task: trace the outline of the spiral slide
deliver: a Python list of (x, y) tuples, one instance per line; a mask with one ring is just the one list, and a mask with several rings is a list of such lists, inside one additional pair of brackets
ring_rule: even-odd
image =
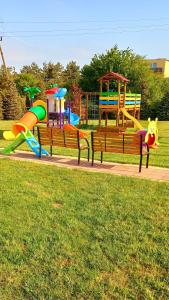
[(70, 108), (67, 108), (64, 113), (66, 117), (69, 117), (70, 115), (70, 124), (75, 126), (79, 124), (80, 119), (78, 115), (74, 113), (73, 114)]
[(79, 117), (78, 115), (71, 112), (70, 113), (70, 124), (73, 125), (78, 125), (79, 123), (80, 118)]
[[(34, 103), (34, 107), (33, 107), (27, 112), (24, 115), (20, 120), (13, 125), (12, 131), (6, 131), (2, 134), (6, 140), (13, 140), (11, 141), (13, 142), (0, 152), (4, 154), (8, 155), (14, 152), (14, 150), (24, 142), (26, 142), (33, 152), (38, 156), (40, 155), (39, 152), (40, 146), (39, 144), (33, 135), (30, 130), (40, 121), (44, 120), (46, 116), (46, 109), (45, 104), (44, 102), (39, 100)], [(47, 151), (43, 149), (42, 150), (42, 154), (49, 155)]]
[(140, 130), (144, 130), (144, 129), (137, 119), (133, 117), (133, 116), (129, 114), (125, 108), (121, 108), (121, 110), (120, 110), (124, 115), (125, 116), (129, 119), (133, 121), (136, 127)]

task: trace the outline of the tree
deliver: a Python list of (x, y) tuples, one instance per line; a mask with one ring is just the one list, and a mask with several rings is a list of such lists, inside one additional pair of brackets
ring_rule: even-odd
[(0, 90), (0, 120), (4, 119), (3, 118), (3, 100), (2, 95)]
[[(130, 80), (127, 86), (129, 91), (136, 93), (142, 93), (141, 118), (156, 117), (158, 113), (157, 108), (159, 103), (163, 98), (169, 89), (165, 79), (158, 75), (153, 73), (149, 68), (148, 64), (144, 57), (141, 56), (134, 53), (131, 49), (121, 50), (120, 51), (116, 44), (112, 49), (108, 50), (105, 54), (95, 55), (92, 59), (89, 65), (85, 65), (82, 69), (81, 72), (80, 87), (85, 91), (98, 91), (99, 87), (98, 78), (110, 71), (116, 72), (122, 74)], [(114, 83), (109, 87), (114, 90), (118, 90)]]
[(23, 105), (21, 97), (19, 96), (15, 85), (13, 81), (9, 79), (8, 81), (7, 79), (3, 90), (3, 111), (4, 119), (9, 120), (13, 120), (19, 118), (22, 113)]
[(22, 75), (22, 73), (25, 74), (32, 74), (38, 81), (38, 78), (43, 78), (43, 70), (34, 62), (29, 66), (30, 65), (23, 66), (23, 67), (20, 72)]
[(39, 86), (40, 80), (34, 75), (30, 73), (21, 73), (16, 75), (14, 80), (16, 84), (17, 89), (20, 95), (23, 96), (25, 95), (24, 91), (24, 87), (26, 86), (31, 87), (35, 86)]
[(48, 87), (52, 84), (57, 83), (58, 85), (62, 85), (64, 81), (63, 76), (63, 69), (64, 69), (62, 65), (58, 62), (59, 63), (54, 64), (51, 62), (47, 63), (43, 63), (43, 77), (45, 82), (47, 82), (46, 86)]
[(164, 80), (163, 78), (162, 86), (162, 90), (164, 94), (160, 102), (157, 103), (156, 112), (157, 110), (157, 116), (159, 119), (160, 120), (169, 120), (169, 78), (165, 78)]
[(72, 61), (68, 63), (64, 71), (63, 70), (63, 75), (66, 87), (69, 88), (73, 85), (71, 84), (78, 84), (80, 77), (80, 68), (76, 63), (75, 61)]
[(140, 92), (141, 88), (142, 81), (144, 81), (147, 77), (151, 76), (151, 72), (147, 63), (144, 58), (134, 53), (131, 49), (127, 48), (126, 50), (120, 50), (116, 44), (114, 47), (109, 50), (104, 54), (96, 55), (96, 53), (92, 59), (90, 64), (83, 67), (81, 71), (81, 76), (80, 85), (84, 91), (99, 91), (99, 86), (97, 79), (106, 73), (111, 71), (116, 72), (123, 75), (129, 79), (130, 83), (129, 82), (128, 87), (131, 91)]
[[(35, 75), (27, 73), (19, 73), (21, 74), (16, 74), (15, 77), (14, 81), (15, 81), (17, 89), (20, 95), (25, 97), (24, 87), (39, 87), (41, 89), (41, 93), (36, 96), (38, 97), (34, 97), (43, 100), (47, 99), (46, 98), (45, 91), (45, 85), (44, 81), (40, 78), (37, 78)], [(27, 102), (29, 102), (29, 97), (27, 97)]]
[(2, 67), (0, 74), (0, 93), (2, 98), (3, 104), (2, 108), (3, 110), (3, 118), (7, 120), (11, 120), (16, 119), (22, 115), (23, 114), (24, 106), (24, 102), (22, 98), (18, 94), (16, 86), (12, 78), (11, 73), (8, 79), (5, 74)]
[(169, 92), (165, 94), (163, 98), (159, 104), (157, 108), (158, 114), (159, 121), (160, 120), (165, 120), (163, 121), (168, 120), (169, 122)]

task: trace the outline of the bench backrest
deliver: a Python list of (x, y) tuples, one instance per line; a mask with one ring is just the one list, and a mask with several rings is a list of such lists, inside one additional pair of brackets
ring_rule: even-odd
[(51, 130), (52, 128), (40, 126), (38, 126), (38, 138), (41, 145), (51, 145), (52, 143), (52, 130)]
[(61, 147), (65, 147), (70, 148), (79, 149), (80, 145), (80, 141), (79, 130), (65, 130), (58, 128), (42, 127), (38, 127), (38, 135), (39, 141), (41, 145), (51, 145)]
[(111, 126), (112, 125), (108, 126), (104, 127), (106, 126), (99, 126), (96, 128), (97, 132), (114, 132), (118, 133), (123, 132), (127, 129), (125, 127), (121, 127)]
[(52, 145), (60, 147), (65, 147), (65, 142), (64, 133), (63, 129), (57, 128), (52, 128)]
[(65, 145), (68, 149), (69, 148), (79, 149), (80, 145), (80, 143), (79, 130), (76, 131), (75, 129), (75, 131), (71, 130), (66, 130), (64, 131), (65, 141)]
[(117, 153), (136, 154), (141, 154), (142, 152), (142, 136), (138, 134), (115, 133), (113, 132), (93, 132), (91, 133), (92, 139), (92, 150), (94, 151), (107, 152)]

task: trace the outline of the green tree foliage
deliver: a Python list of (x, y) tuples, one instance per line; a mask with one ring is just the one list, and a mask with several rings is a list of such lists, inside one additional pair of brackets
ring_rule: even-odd
[[(108, 50), (105, 54), (95, 55), (91, 60), (90, 64), (83, 67), (81, 71), (81, 75), (80, 84), (81, 88), (85, 91), (98, 91), (99, 87), (98, 78), (110, 71), (116, 72), (121, 74), (128, 78), (130, 81), (128, 84), (128, 88), (131, 92), (140, 93), (142, 94), (141, 117), (145, 118), (158, 116), (158, 112), (157, 108), (160, 102), (165, 96), (169, 91), (169, 84), (167, 84), (165, 79), (158, 75), (153, 73), (149, 68), (149, 66), (145, 58), (139, 55), (135, 54), (132, 50), (128, 48), (125, 50), (120, 50), (116, 44), (112, 49)], [(110, 87), (112, 89), (117, 91), (117, 87), (114, 82)]]
[(23, 112), (23, 105), (21, 97), (18, 94), (15, 84), (12, 80), (8, 79), (5, 84), (4, 88), (3, 89), (3, 109), (4, 119), (9, 120), (13, 120), (18, 118)]
[(0, 120), (4, 119), (3, 118), (3, 100), (2, 95), (0, 90)]
[(11, 120), (16, 119), (22, 115), (24, 110), (24, 101), (20, 96), (18, 93), (15, 83), (13, 80), (12, 76), (9, 72), (9, 77), (7, 77), (5, 72), (4, 71), (3, 66), (0, 71), (0, 92), (2, 99), (3, 104), (2, 105), (3, 114), (3, 118), (7, 120)]
[(18, 91), (21, 96), (25, 96), (24, 89), (25, 86), (31, 87), (35, 86), (39, 86), (41, 81), (43, 80), (40, 80), (34, 75), (30, 73), (21, 73), (16, 75), (14, 80), (16, 84), (16, 86)]
[[(155, 118), (158, 117), (160, 121), (164, 118), (163, 116), (168, 114), (169, 108), (169, 106), (165, 105), (165, 98), (167, 102), (167, 96), (169, 93), (169, 79), (166, 79), (158, 75), (152, 73), (152, 77), (148, 79), (150, 80), (145, 81), (142, 87), (142, 99), (141, 112), (141, 116), (143, 119), (147, 119), (149, 117)], [(164, 106), (165, 108), (165, 113), (164, 110)]]
[(159, 106), (157, 108), (159, 120), (169, 120), (169, 92), (165, 94), (165, 95), (159, 104)]
[[(21, 69), (20, 73), (16, 73), (14, 69), (8, 68), (10, 74), (10, 81), (4, 79), (3, 68), (0, 69), (0, 92), (1, 96), (0, 103), (0, 118), (2, 118), (2, 112), (4, 108), (3, 118), (5, 118), (18, 115), (19, 111), (23, 111), (24, 107), (24, 102), (19, 96), (27, 98), (27, 107), (30, 103), (28, 96), (24, 92), (24, 87), (39, 87), (42, 92), (37, 95), (36, 99), (46, 100), (45, 90), (53, 84), (57, 83), (60, 86), (66, 86), (69, 92), (71, 86), (74, 85), (80, 84), (80, 88), (84, 91), (99, 91), (99, 87), (98, 78), (106, 73), (110, 71), (116, 72), (122, 74), (130, 80), (127, 87), (129, 91), (142, 94), (141, 118), (146, 119), (149, 117), (155, 118), (156, 116), (163, 119), (168, 118), (168, 113), (169, 107), (168, 103), (169, 85), (169, 79), (164, 79), (151, 71), (147, 62), (144, 57), (138, 55), (128, 48), (124, 50), (120, 50), (116, 44), (114, 47), (102, 54), (95, 54), (91, 60), (90, 64), (84, 66), (80, 73), (80, 68), (75, 61), (70, 61), (65, 68), (58, 61), (57, 63), (47, 62), (43, 63), (43, 67), (41, 68), (34, 62), (30, 65), (26, 65)], [(109, 87), (113, 90), (117, 90), (117, 85), (115, 82)], [(16, 94), (18, 90), (19, 95)]]
[(108, 50), (105, 54), (101, 54), (99, 55), (95, 54), (91, 61), (90, 65), (86, 65), (82, 68), (80, 84), (83, 90), (88, 91), (98, 91), (99, 87), (98, 78), (106, 73), (111, 71), (116, 72), (125, 76), (130, 80), (128, 87), (131, 91), (140, 92), (142, 83), (146, 78), (151, 76), (151, 71), (150, 71), (147, 63), (144, 58), (134, 53), (131, 49), (127, 48), (126, 50), (120, 50), (116, 44), (112, 49)]
[(169, 120), (169, 78), (165, 78), (164, 80), (163, 78), (162, 92), (163, 90), (163, 96), (160, 102), (157, 103), (156, 107), (157, 115), (160, 121), (161, 120)]
[(52, 84), (57, 83), (58, 85), (62, 85), (64, 81), (63, 76), (63, 72), (64, 68), (59, 62), (55, 64), (51, 62), (47, 63), (43, 63), (43, 76), (44, 80), (47, 84), (46, 83), (46, 87), (48, 87)]
[(30, 73), (19, 73), (21, 74), (16, 74), (15, 77), (14, 81), (15, 81), (17, 89), (20, 95), (26, 97), (27, 106), (31, 105), (30, 104), (30, 100), (28, 96), (29, 95), (26, 95), (24, 91), (24, 87), (38, 87), (41, 89), (41, 93), (36, 96), (35, 99), (39, 99), (44, 100), (46, 99), (45, 90), (45, 85), (44, 81), (40, 77), (36, 77), (36, 76)]
[(43, 78), (43, 70), (34, 62), (29, 66), (30, 65), (23, 66), (23, 67), (20, 72), (21, 73), (26, 74), (30, 74), (34, 76), (34, 79), (35, 77), (37, 81), (39, 78)]
[(64, 81), (67, 88), (71, 88), (69, 87), (73, 85), (71, 84), (78, 84), (80, 77), (80, 68), (76, 63), (75, 61), (72, 61), (68, 63), (64, 71), (63, 72)]

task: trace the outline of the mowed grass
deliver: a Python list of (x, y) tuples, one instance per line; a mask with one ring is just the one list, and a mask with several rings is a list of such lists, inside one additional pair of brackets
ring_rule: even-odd
[[(159, 145), (158, 149), (154, 150), (150, 149), (150, 165), (169, 168), (169, 121), (160, 121), (158, 122), (159, 132), (159, 141), (160, 145)], [(104, 153), (104, 161), (109, 161), (114, 162), (125, 163), (138, 164), (139, 158), (138, 156), (130, 155), (126, 155), (106, 153), (105, 155)], [(5, 147), (11, 142), (3, 140), (3, 131), (6, 130), (11, 130), (13, 122), (14, 121), (0, 121), (0, 149), (1, 147)], [(77, 156), (77, 152), (76, 150), (60, 148), (56, 149), (54, 146), (54, 154), (74, 156)], [(94, 129), (98, 123), (97, 121), (90, 121), (90, 126), (87, 127), (86, 131), (88, 134), (89, 141), (90, 139), (90, 129), (92, 128)], [(30, 151), (30, 150), (26, 144), (27, 143), (23, 143), (18, 149), (26, 150)], [(147, 121), (143, 121), (141, 122), (144, 128), (146, 128), (148, 123)], [(87, 155), (86, 151), (82, 151), (82, 157), (87, 157)], [(100, 154), (96, 154), (95, 157), (96, 159), (100, 159)], [(143, 160), (143, 163), (145, 163), (145, 160)], [(45, 148), (48, 150), (48, 147)], [(128, 130), (132, 131), (132, 129)]]
[(96, 174), (74, 170), (59, 169), (53, 166), (47, 166), (26, 162), (12, 161), (4, 157), (0, 162), (1, 173), (0, 180), (1, 191), (0, 201), (0, 299), (35, 299), (65, 299), (169, 299), (169, 275), (168, 271), (169, 263), (168, 238), (169, 184), (159, 182), (101, 174)]

